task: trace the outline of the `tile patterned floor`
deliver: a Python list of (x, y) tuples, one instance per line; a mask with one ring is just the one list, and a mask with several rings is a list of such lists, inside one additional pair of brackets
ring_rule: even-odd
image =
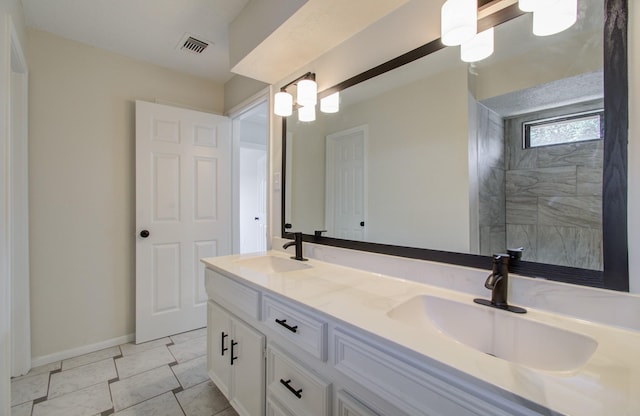
[(222, 394), (209, 379), (206, 370), (206, 329), (205, 328), (137, 345), (125, 344), (32, 369), (27, 375), (12, 379), (12, 416), (107, 416), (238, 416)]

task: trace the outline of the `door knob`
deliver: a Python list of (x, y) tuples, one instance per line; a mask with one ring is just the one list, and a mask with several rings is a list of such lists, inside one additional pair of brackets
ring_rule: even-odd
[(147, 230), (142, 230), (139, 235), (141, 236), (139, 237), (146, 238), (150, 236), (150, 232)]

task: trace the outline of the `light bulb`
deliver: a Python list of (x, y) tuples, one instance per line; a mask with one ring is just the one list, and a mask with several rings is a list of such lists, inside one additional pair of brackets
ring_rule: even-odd
[(286, 117), (292, 115), (293, 105), (293, 99), (292, 95), (286, 92), (279, 92), (275, 94), (274, 101), (274, 112), (276, 115)]
[(303, 107), (308, 106), (315, 106), (317, 103), (317, 85), (315, 81), (308, 79), (303, 79), (297, 83), (297, 103)]
[(553, 0), (555, 1), (545, 2), (544, 6), (536, 7), (533, 14), (533, 33), (538, 36), (549, 36), (564, 31), (573, 25), (577, 20), (577, 0)]
[(441, 8), (441, 40), (444, 45), (451, 46), (459, 45), (473, 38), (477, 32), (477, 0), (447, 0)]
[(315, 106), (305, 106), (298, 108), (298, 120), (302, 122), (311, 122), (316, 120), (316, 111)]
[(465, 62), (476, 62), (484, 59), (490, 56), (494, 50), (494, 29), (493, 27), (478, 34), (469, 41), (462, 44), (461, 47), (461, 59)]
[(337, 113), (339, 110), (339, 100), (340, 102), (339, 91), (321, 99), (320, 104), (320, 111), (324, 113)]

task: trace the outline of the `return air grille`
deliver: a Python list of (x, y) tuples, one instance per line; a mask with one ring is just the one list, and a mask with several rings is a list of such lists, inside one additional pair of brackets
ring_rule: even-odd
[(184, 42), (181, 47), (181, 49), (197, 54), (201, 54), (209, 45), (208, 43), (202, 41), (195, 38), (189, 36)]

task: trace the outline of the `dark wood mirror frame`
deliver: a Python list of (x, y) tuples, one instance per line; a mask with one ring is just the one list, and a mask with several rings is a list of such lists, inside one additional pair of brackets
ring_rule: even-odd
[[(628, 96), (627, 41), (628, 11), (627, 0), (604, 0), (604, 108), (605, 136), (604, 145), (602, 209), (603, 243), (603, 271), (599, 271), (522, 261), (512, 267), (512, 272), (526, 276), (539, 277), (569, 283), (622, 291), (629, 291), (627, 207), (628, 152)], [(486, 256), (339, 239), (304, 234), (303, 241), (356, 250), (486, 269), (490, 268), (491, 260)], [(440, 40), (433, 41), (346, 80), (320, 93), (320, 98), (345, 89), (433, 53), (445, 47)], [(516, 3), (479, 21), (479, 31), (498, 25), (523, 14)], [(286, 118), (283, 118), (282, 163), (282, 181), (286, 179)], [(281, 232), (282, 238), (294, 238), (285, 227), (285, 187), (283, 183)], [(485, 0), (480, 2), (481, 7), (493, 2)]]

